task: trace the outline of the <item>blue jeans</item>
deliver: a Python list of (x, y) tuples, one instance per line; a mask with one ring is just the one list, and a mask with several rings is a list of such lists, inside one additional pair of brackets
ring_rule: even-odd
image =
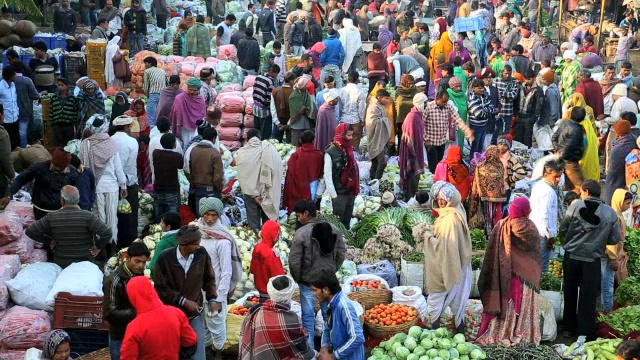
[(144, 50), (144, 35), (140, 34), (131, 34), (129, 35), (128, 36), (128, 40), (130, 48), (130, 57), (132, 58), (139, 52), (143, 50)]
[(541, 238), (541, 248), (543, 257), (542, 260), (542, 272), (546, 272), (549, 266), (550, 256), (550, 252), (547, 246), (547, 244), (548, 238), (547, 238), (543, 236)]
[(189, 324), (193, 329), (197, 336), (197, 348), (195, 353), (190, 360), (206, 360), (205, 341), (206, 331), (203, 312), (201, 314), (194, 318), (189, 320)]
[(84, 26), (89, 26), (92, 31), (95, 27), (97, 22), (97, 16), (96, 12), (86, 9), (88, 10), (81, 10), (81, 15)]
[(614, 271), (610, 267), (610, 260), (605, 256), (601, 260), (601, 312), (611, 312), (613, 307), (614, 283)]
[(331, 75), (335, 78), (335, 89), (339, 89), (343, 86), (343, 82), (341, 68), (337, 65), (329, 64), (322, 67), (320, 77), (320, 83), (323, 87), (326, 76)]
[(485, 134), (486, 134), (486, 126), (476, 126), (470, 125), (470, 127), (473, 132), (474, 139), (471, 145), (470, 154), (470, 159), (472, 159), (475, 152), (481, 153), (483, 151)]
[[(303, 326), (308, 335), (307, 341), (312, 350), (315, 346), (314, 342), (315, 330), (315, 315), (316, 317), (315, 308), (316, 298), (310, 286), (303, 284), (299, 284), (301, 309), (302, 311), (302, 320)], [(326, 319), (327, 309), (327, 304), (323, 301), (320, 305), (324, 320)]]
[(118, 340), (112, 339), (114, 338), (109, 337), (109, 351), (111, 360), (120, 360), (121, 350), (121, 348), (123, 340), (122, 339)]
[(29, 122), (31, 120), (27, 119), (19, 119), (19, 131), (20, 143), (20, 147), (23, 148), (27, 147), (27, 138)]
[(557, 6), (556, 8), (555, 6), (550, 8), (548, 19), (548, 26), (551, 26), (555, 17), (555, 13)]
[(168, 212), (178, 212), (180, 205), (180, 193), (155, 193), (154, 196), (155, 217), (156, 223), (160, 222), (163, 215)]
[(155, 114), (157, 106), (158, 106), (160, 95), (159, 93), (153, 93), (149, 95), (148, 101), (146, 105), (146, 110), (148, 114), (150, 129), (154, 127), (155, 121)]
[(492, 139), (491, 144), (496, 144), (497, 143), (497, 139), (501, 136), (509, 133), (510, 132), (511, 124), (511, 116), (497, 116), (496, 119), (496, 125), (494, 133)]
[(211, 197), (215, 197), (219, 199), (221, 199), (221, 194), (213, 189), (213, 187), (199, 186), (195, 186), (195, 191), (196, 217), (198, 218), (202, 216), (199, 211), (199, 207), (200, 201), (202, 198)]

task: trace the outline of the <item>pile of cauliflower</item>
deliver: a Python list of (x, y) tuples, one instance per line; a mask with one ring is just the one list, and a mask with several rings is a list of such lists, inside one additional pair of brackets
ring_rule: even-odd
[(375, 236), (367, 241), (362, 251), (361, 261), (365, 264), (373, 264), (381, 260), (390, 260), (396, 269), (400, 269), (400, 264), (402, 256), (414, 251), (414, 248), (403, 240), (399, 229), (393, 225), (388, 224), (380, 226)]
[[(153, 258), (155, 251), (156, 244), (160, 241), (162, 234), (162, 230), (159, 225), (155, 224), (149, 226), (149, 235), (148, 235), (141, 239), (137, 239), (133, 242), (143, 242), (151, 252), (150, 258)], [(111, 257), (107, 262), (105, 272), (107, 274), (115, 270), (119, 264), (123, 261), (126, 255), (128, 248), (123, 248), (118, 252), (116, 256)], [(144, 274), (146, 277), (150, 277), (151, 271), (149, 267), (150, 262), (147, 262)]]
[(369, 215), (375, 212), (380, 208), (381, 204), (381, 198), (377, 196), (364, 196), (358, 195), (354, 202), (353, 216), (359, 218)]

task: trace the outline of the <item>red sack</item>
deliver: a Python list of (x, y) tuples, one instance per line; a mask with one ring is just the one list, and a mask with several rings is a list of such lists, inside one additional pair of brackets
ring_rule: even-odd
[(34, 240), (23, 234), (19, 240), (0, 246), (0, 255), (9, 255), (14, 254), (19, 256), (21, 263), (25, 262), (29, 257), (34, 248)]
[(223, 127), (240, 127), (243, 123), (243, 117), (242, 113), (229, 113), (223, 112), (220, 121), (220, 126)]
[[(241, 128), (237, 127), (220, 127), (216, 130), (218, 130), (218, 136), (221, 141), (240, 141), (242, 136)], [(227, 145), (226, 143), (223, 144)]]
[(29, 264), (37, 262), (47, 262), (48, 258), (47, 251), (43, 249), (34, 249), (29, 255), (25, 261), (23, 261), (27, 264)]
[(17, 240), (20, 239), (23, 233), (23, 228), (21, 220), (19, 216), (13, 213), (9, 212), (4, 213), (0, 214), (0, 245), (4, 245)]
[(221, 138), (220, 142), (228, 148), (229, 150), (234, 151), (242, 147), (242, 143), (239, 141), (234, 141), (222, 140)]
[(33, 206), (31, 202), (27, 202), (11, 201), (5, 209), (5, 211), (14, 213), (21, 218), (23, 228), (25, 229), (35, 222), (35, 219), (33, 210)]
[(243, 113), (245, 106), (245, 102), (243, 98), (239, 92), (235, 92), (231, 93), (220, 93), (216, 99), (216, 103), (222, 112), (233, 113)]
[(33, 310), (20, 306), (15, 306), (10, 309), (0, 322), (0, 343), (4, 348), (13, 349), (28, 349), (32, 347), (41, 348), (43, 343), (51, 329), (51, 325), (48, 312), (39, 310)]

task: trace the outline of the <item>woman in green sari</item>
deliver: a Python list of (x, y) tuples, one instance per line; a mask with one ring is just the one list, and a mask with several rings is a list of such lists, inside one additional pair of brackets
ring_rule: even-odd
[[(467, 123), (467, 115), (468, 111), (466, 91), (463, 91), (463, 82), (459, 78), (454, 76), (449, 81), (449, 87), (447, 91), (449, 95), (449, 100), (453, 102), (458, 111), (459, 115), (464, 122)], [(459, 148), (463, 148), (464, 144), (464, 139), (465, 137), (463, 132), (457, 129), (457, 140)]]

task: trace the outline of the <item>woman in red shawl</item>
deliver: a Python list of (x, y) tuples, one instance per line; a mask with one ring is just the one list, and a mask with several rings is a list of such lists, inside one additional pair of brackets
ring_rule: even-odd
[(462, 152), (460, 147), (456, 145), (453, 145), (448, 148), (446, 156), (437, 166), (434, 176), (434, 182), (442, 180), (450, 183), (461, 193), (461, 202), (464, 203), (466, 201), (471, 190), (471, 179), (468, 166), (464, 162), (462, 159)]
[[(149, 117), (145, 110), (145, 104), (143, 100), (138, 98), (134, 100), (131, 104), (130, 109), (123, 114), (134, 118), (138, 121), (140, 129), (139, 134), (150, 135), (150, 130)], [(132, 132), (132, 136), (137, 137), (138, 134), (133, 134)]]
[(314, 147), (313, 143), (315, 135), (312, 131), (308, 130), (301, 134), (301, 146), (291, 156), (287, 164), (287, 171), (285, 181), (283, 200), (283, 205), (291, 215), (296, 203), (301, 200), (313, 200), (316, 192), (319, 179), (322, 177), (323, 167), (323, 153)]
[(498, 223), (491, 233), (478, 281), (478, 286), (483, 307), (482, 321), (476, 342), (481, 345), (495, 344), (512, 345), (523, 343), (539, 344), (541, 340), (539, 306), (537, 295), (541, 274), (541, 258), (540, 237), (535, 225), (528, 217), (531, 210), (529, 202), (526, 198), (517, 198), (509, 207), (509, 216)]
[(353, 129), (350, 124), (342, 123), (336, 127), (335, 136), (332, 144), (326, 149), (324, 161), (326, 164), (325, 168), (330, 170), (324, 173), (325, 187), (332, 199), (333, 212), (341, 221), (345, 227), (349, 228), (352, 215), (355, 198), (359, 193), (359, 173), (358, 166), (355, 160), (352, 142), (353, 134)]

